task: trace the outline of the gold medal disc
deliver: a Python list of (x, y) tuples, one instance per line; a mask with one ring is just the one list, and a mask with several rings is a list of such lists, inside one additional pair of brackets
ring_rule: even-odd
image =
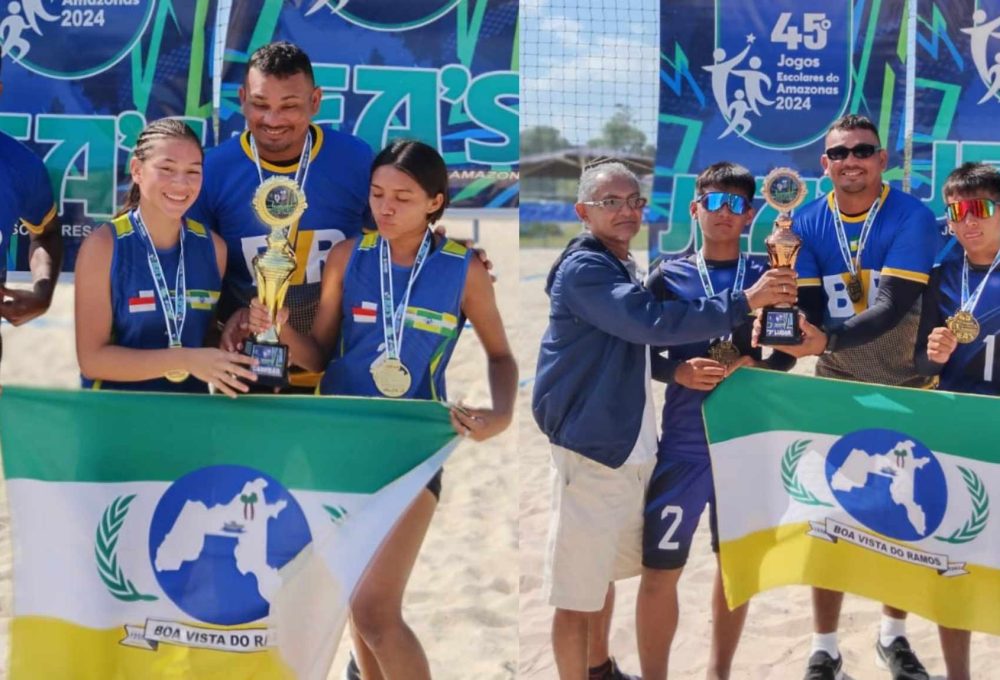
[(864, 292), (862, 284), (859, 278), (854, 275), (850, 275), (846, 286), (849, 297), (853, 303), (859, 302), (863, 297)]
[(975, 340), (978, 336), (980, 332), (980, 325), (971, 312), (960, 310), (946, 320), (946, 326), (956, 337), (957, 341), (962, 344), (966, 344)]
[(726, 340), (722, 340), (712, 345), (709, 349), (709, 357), (714, 360), (728, 367), (737, 361), (742, 354), (733, 342)]
[(404, 395), (408, 390), (411, 384), (411, 377), (409, 372), (399, 359), (386, 358), (386, 359), (371, 367), (371, 373), (377, 389), (385, 396), (395, 398)]
[(181, 383), (188, 379), (189, 375), (190, 375), (188, 371), (181, 370), (171, 370), (166, 372), (165, 376), (170, 382), (177, 383)]

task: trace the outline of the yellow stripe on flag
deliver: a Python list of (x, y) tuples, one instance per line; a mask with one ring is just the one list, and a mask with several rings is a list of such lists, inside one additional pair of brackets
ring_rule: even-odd
[(34, 616), (14, 617), (11, 628), (10, 680), (37, 680), (41, 678), (58, 678), (78, 680), (123, 680), (137, 678), (191, 680), (230, 680), (237, 678), (260, 680), (293, 680), (296, 676), (280, 659), (276, 650), (248, 653), (228, 653), (161, 643), (155, 651), (133, 648), (119, 644), (125, 636), (123, 628), (96, 630), (53, 618)]
[(952, 577), (940, 575), (935, 569), (888, 558), (876, 552), (842, 541), (831, 543), (807, 535), (809, 523), (795, 523), (753, 533), (739, 539), (721, 542), (722, 575), (728, 604), (733, 609), (758, 593), (784, 585), (811, 584), (823, 588), (854, 593), (919, 615), (950, 627), (978, 630), (1000, 636), (1000, 609), (995, 606), (1000, 600), (1000, 570), (973, 564), (964, 566), (968, 574)]

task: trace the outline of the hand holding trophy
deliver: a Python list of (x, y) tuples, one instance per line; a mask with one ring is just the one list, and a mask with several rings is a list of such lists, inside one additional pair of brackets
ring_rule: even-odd
[[(765, 240), (771, 267), (793, 268), (801, 246), (801, 238), (791, 230), (791, 213), (805, 199), (806, 189), (803, 181), (796, 171), (789, 168), (777, 168), (768, 174), (763, 183), (762, 192), (766, 202), (779, 212), (772, 234)], [(802, 334), (799, 324), (799, 309), (793, 305), (776, 305), (763, 308), (759, 341), (760, 345), (796, 345), (802, 343)]]
[(307, 206), (305, 195), (297, 182), (287, 177), (273, 176), (262, 183), (254, 194), (253, 209), (258, 218), (271, 229), (265, 251), (254, 258), (253, 265), (257, 282), (258, 296), (267, 309), (271, 322), (271, 326), (244, 343), (243, 353), (255, 358), (257, 362), (253, 369), (258, 378), (258, 384), (274, 387), (285, 387), (288, 382), (288, 347), (279, 342), (280, 327), (277, 323), (277, 312), (283, 305), (291, 277), (296, 267), (296, 261), (288, 239), (289, 228), (304, 212)]

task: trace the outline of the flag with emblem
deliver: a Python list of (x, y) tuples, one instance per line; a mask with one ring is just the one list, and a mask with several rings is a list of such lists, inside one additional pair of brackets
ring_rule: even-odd
[(862, 595), (952, 627), (1000, 635), (1000, 520), (991, 505), (1000, 495), (1000, 452), (992, 443), (1000, 437), (996, 414), (1000, 402), (996, 398), (890, 387), (741, 368), (716, 389), (703, 406), (714, 476), (723, 577), (729, 607), (738, 606), (758, 592), (782, 585), (805, 584)]
[(455, 315), (416, 307), (407, 307), (406, 318), (406, 325), (413, 328), (430, 332), (449, 337), (457, 336), (458, 319)]
[(16, 680), (44, 678), (326, 678), (346, 618), (349, 596), (370, 559), (393, 524), (447, 457), (456, 440), (445, 405), (431, 401), (253, 396), (232, 400), (209, 396), (47, 390), (7, 387), (0, 396), (0, 443), (13, 538), (13, 605), (7, 677)]
[(212, 310), (218, 301), (220, 295), (219, 291), (215, 291), (195, 289), (189, 289), (186, 291), (187, 295), (188, 306), (192, 309), (203, 310)]

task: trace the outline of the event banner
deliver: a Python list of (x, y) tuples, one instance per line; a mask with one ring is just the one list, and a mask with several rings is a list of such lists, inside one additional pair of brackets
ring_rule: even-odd
[(703, 407), (710, 449), (717, 502), (722, 571), (729, 606), (737, 606), (759, 592), (782, 585), (805, 584), (858, 594), (917, 614), (947, 626), (1000, 635), (1000, 523), (991, 509), (993, 500), (1000, 498), (1000, 453), (995, 446), (996, 402), (995, 398), (882, 386), (741, 368), (714, 391)]
[[(128, 160), (138, 134), (147, 122), (166, 115), (186, 119), (209, 147), (244, 129), (237, 95), (250, 53), (265, 43), (281, 39), (295, 41), (311, 56), (323, 98), (317, 122), (361, 136), (376, 151), (396, 137), (418, 138), (438, 148), (449, 164), (453, 206), (473, 208), (517, 207), (519, 95), (516, 0), (166, 0), (21, 0), (0, 5), (0, 47), (3, 53), (0, 129), (24, 142), (46, 161), (68, 245), (63, 269), (72, 271), (80, 241), (91, 229), (112, 217), (128, 184)], [(27, 270), (28, 231), (19, 227), (9, 255), (12, 270)]]
[[(764, 4), (743, 0), (664, 0), (661, 5), (660, 109), (650, 244), (651, 256), (687, 253), (695, 246), (697, 230), (688, 212), (697, 174), (710, 164), (726, 159), (746, 166), (760, 179), (777, 166), (795, 168), (806, 180), (809, 199), (833, 189), (819, 165), (828, 126), (846, 112), (864, 114), (876, 124), (890, 160), (885, 179), (900, 189), (905, 175), (912, 189), (939, 216), (944, 210), (939, 190), (947, 174), (962, 161), (1000, 161), (1000, 128), (993, 124), (1000, 109), (1000, 0), (940, 2), (932, 0), (778, 0)], [(759, 255), (777, 214), (760, 200), (757, 215), (746, 236), (746, 248)], [(907, 77), (909, 8), (916, 6), (914, 76)], [(912, 167), (904, 167), (907, 121), (912, 125)], [(906, 98), (908, 78), (914, 87), (914, 105), (908, 113)]]
[(147, 677), (219, 678), (226, 677), (325, 679), (341, 635), (352, 590), (386, 534), (451, 451), (456, 440), (446, 407), (437, 402), (381, 399), (253, 396), (230, 400), (223, 397), (115, 392), (60, 391), (6, 387), (0, 397), (0, 442), (13, 539), (13, 592), (9, 668), (0, 674), (11, 679)]

